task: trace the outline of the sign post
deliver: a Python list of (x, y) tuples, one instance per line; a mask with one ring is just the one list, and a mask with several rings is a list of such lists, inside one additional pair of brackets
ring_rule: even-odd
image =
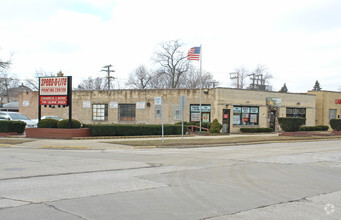
[(183, 141), (184, 127), (184, 107), (186, 103), (186, 98), (183, 94), (180, 98), (181, 113), (182, 117), (182, 143), (183, 145)]
[(163, 102), (162, 97), (155, 97), (154, 100), (155, 105), (161, 105), (161, 111), (162, 127), (162, 144), (164, 144), (164, 129), (163, 114)]

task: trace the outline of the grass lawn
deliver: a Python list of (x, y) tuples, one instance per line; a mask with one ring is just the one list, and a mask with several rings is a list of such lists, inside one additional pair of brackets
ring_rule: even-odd
[(161, 147), (159, 148), (166, 147), (193, 147), (208, 146), (231, 145), (241, 144), (256, 143), (272, 142), (301, 141), (309, 141), (335, 139), (341, 139), (341, 137), (320, 136), (306, 137), (299, 137), (277, 136), (253, 136), (248, 136), (228, 137), (206, 138), (187, 138), (183, 140), (183, 144), (181, 139), (165, 139), (162, 145), (162, 140), (158, 139), (159, 140), (146, 140), (142, 139), (138, 140), (128, 140), (106, 141), (105, 143), (119, 144), (133, 146), (140, 146)]

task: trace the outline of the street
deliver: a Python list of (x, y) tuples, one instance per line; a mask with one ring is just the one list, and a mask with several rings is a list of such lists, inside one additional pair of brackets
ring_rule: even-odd
[[(38, 144), (39, 140), (11, 146), (0, 146), (0, 219), (171, 219), (208, 219), (212, 220), (231, 219), (341, 219), (341, 140), (306, 142), (275, 143), (195, 148), (154, 148), (138, 149), (99, 142), (90, 142), (94, 146), (103, 146), (103, 149), (90, 148), (66, 149), (47, 149), (31, 147)], [(66, 141), (53, 141), (54, 145), (65, 145)], [(85, 141), (78, 143), (81, 147)], [(112, 147), (105, 148), (105, 144)]]

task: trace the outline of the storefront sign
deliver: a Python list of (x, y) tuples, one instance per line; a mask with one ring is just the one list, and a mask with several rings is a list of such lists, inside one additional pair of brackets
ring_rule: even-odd
[(118, 103), (116, 102), (109, 102), (109, 108), (113, 109), (117, 109), (118, 107)]
[(136, 102), (136, 109), (145, 109), (145, 102)]
[(83, 101), (83, 108), (90, 108), (90, 101)]
[(162, 105), (162, 97), (154, 97), (155, 106), (156, 105)]
[[(201, 108), (201, 112), (211, 112), (211, 106), (209, 105), (202, 105)], [(191, 112), (200, 112), (200, 105), (191, 105)]]
[(29, 101), (23, 101), (23, 106), (27, 107), (28, 105), (29, 107)]
[(67, 77), (49, 77), (47, 78), (40, 78), (40, 94), (41, 96), (48, 95), (67, 95), (68, 91), (68, 81)]
[(335, 104), (341, 104), (341, 99), (335, 99)]
[(277, 98), (267, 97), (266, 100), (266, 104), (270, 106), (275, 106), (279, 107), (282, 106), (282, 100), (281, 98)]
[(39, 104), (42, 105), (67, 105), (70, 103), (68, 103), (71, 99), (71, 88), (68, 87), (71, 85), (71, 77), (43, 77), (39, 78)]
[(39, 99), (40, 105), (67, 105), (67, 96), (40, 96)]
[(210, 114), (206, 113), (202, 114), (202, 122), (209, 123), (210, 122), (209, 119)]

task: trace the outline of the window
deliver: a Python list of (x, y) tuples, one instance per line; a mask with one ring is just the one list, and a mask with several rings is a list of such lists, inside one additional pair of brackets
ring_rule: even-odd
[(119, 121), (135, 121), (136, 119), (136, 105), (134, 104), (119, 104)]
[(306, 109), (304, 108), (286, 108), (286, 117), (299, 117), (306, 118)]
[(174, 120), (182, 120), (181, 106), (174, 106)]
[(108, 119), (108, 105), (106, 104), (93, 104), (93, 111), (92, 120), (97, 121), (104, 121)]
[(258, 125), (259, 113), (259, 107), (241, 106), (236, 106), (234, 107), (233, 108), (233, 125)]
[[(198, 104), (191, 104), (190, 107), (190, 121), (193, 122), (199, 122), (200, 120), (200, 105)], [(211, 105), (207, 104), (202, 104), (201, 107), (201, 118), (202, 122), (210, 122)]]
[(155, 105), (155, 118), (161, 118), (162, 114), (161, 111), (161, 105)]
[(337, 111), (336, 109), (329, 109), (329, 121), (332, 119), (336, 119), (336, 115)]

